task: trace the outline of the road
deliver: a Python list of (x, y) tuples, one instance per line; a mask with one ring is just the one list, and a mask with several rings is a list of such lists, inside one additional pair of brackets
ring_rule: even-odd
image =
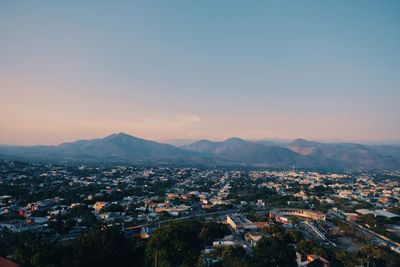
[[(231, 210), (220, 211), (208, 213), (196, 214), (186, 216), (177, 218), (174, 218), (166, 220), (154, 222), (145, 223), (145, 224), (138, 226), (134, 226), (137, 227), (141, 227), (139, 226), (153, 228), (157, 227), (161, 224), (170, 223), (168, 222), (182, 221), (187, 220), (204, 218), (217, 216), (226, 215), (229, 213), (235, 213), (243, 211), (240, 209), (233, 209)], [(256, 210), (256, 213), (267, 213), (269, 212), (269, 208), (267, 209), (260, 209)], [(129, 229), (129, 228), (130, 227), (126, 228)]]
[(364, 232), (372, 235), (379, 240), (384, 244), (387, 246), (392, 248), (392, 247), (398, 251), (400, 250), (400, 244), (384, 236), (373, 231), (362, 226), (358, 224), (353, 222), (348, 222), (352, 225), (355, 226), (359, 229)]

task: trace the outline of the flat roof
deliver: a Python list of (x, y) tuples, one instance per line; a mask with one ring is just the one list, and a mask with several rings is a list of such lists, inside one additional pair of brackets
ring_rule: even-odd
[(400, 217), (400, 215), (384, 210), (377, 210), (376, 209), (375, 214), (381, 216), (388, 218)]
[(235, 224), (244, 224), (243, 220), (240, 220), (242, 219), (234, 214), (230, 213), (227, 215), (227, 216), (231, 218), (232, 222), (233, 220)]
[(357, 209), (356, 212), (363, 215), (370, 214), (374, 214), (375, 212), (371, 210), (367, 209)]

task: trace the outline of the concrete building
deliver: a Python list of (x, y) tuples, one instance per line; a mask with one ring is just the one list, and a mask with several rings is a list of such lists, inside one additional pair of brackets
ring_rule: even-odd
[(287, 221), (287, 217), (289, 216), (293, 216), (300, 217), (313, 220), (317, 220), (324, 221), (326, 220), (326, 216), (325, 214), (321, 212), (303, 209), (289, 208), (283, 208), (281, 209), (275, 209), (271, 210), (269, 214), (271, 218), (275, 218), (280, 221)]
[(230, 213), (231, 214), (227, 214), (227, 218), (226, 222), (234, 229), (237, 230), (241, 228), (248, 230), (253, 229), (257, 229), (257, 226), (245, 217), (238, 214), (234, 214)]

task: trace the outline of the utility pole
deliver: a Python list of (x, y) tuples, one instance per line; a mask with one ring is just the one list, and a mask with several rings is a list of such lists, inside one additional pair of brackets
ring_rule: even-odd
[(156, 243), (155, 261), (155, 265), (153, 266), (158, 267), (158, 261), (159, 245), (159, 236), (160, 222), (159, 224), (157, 236)]

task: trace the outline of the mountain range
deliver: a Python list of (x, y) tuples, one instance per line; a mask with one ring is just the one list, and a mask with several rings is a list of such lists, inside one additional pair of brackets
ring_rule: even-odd
[(118, 133), (99, 139), (83, 140), (52, 146), (0, 146), (0, 159), (12, 159), (47, 162), (96, 163), (156, 164), (176, 164), (190, 166), (238, 166), (276, 168), (288, 168), (292, 167), (310, 169), (381, 169), (400, 170), (400, 146), (388, 145), (370, 145), (350, 143), (324, 143), (298, 139), (292, 142), (254, 141), (245, 140), (238, 138), (231, 138), (220, 142), (203, 140), (179, 147), (143, 139), (122, 133)]

